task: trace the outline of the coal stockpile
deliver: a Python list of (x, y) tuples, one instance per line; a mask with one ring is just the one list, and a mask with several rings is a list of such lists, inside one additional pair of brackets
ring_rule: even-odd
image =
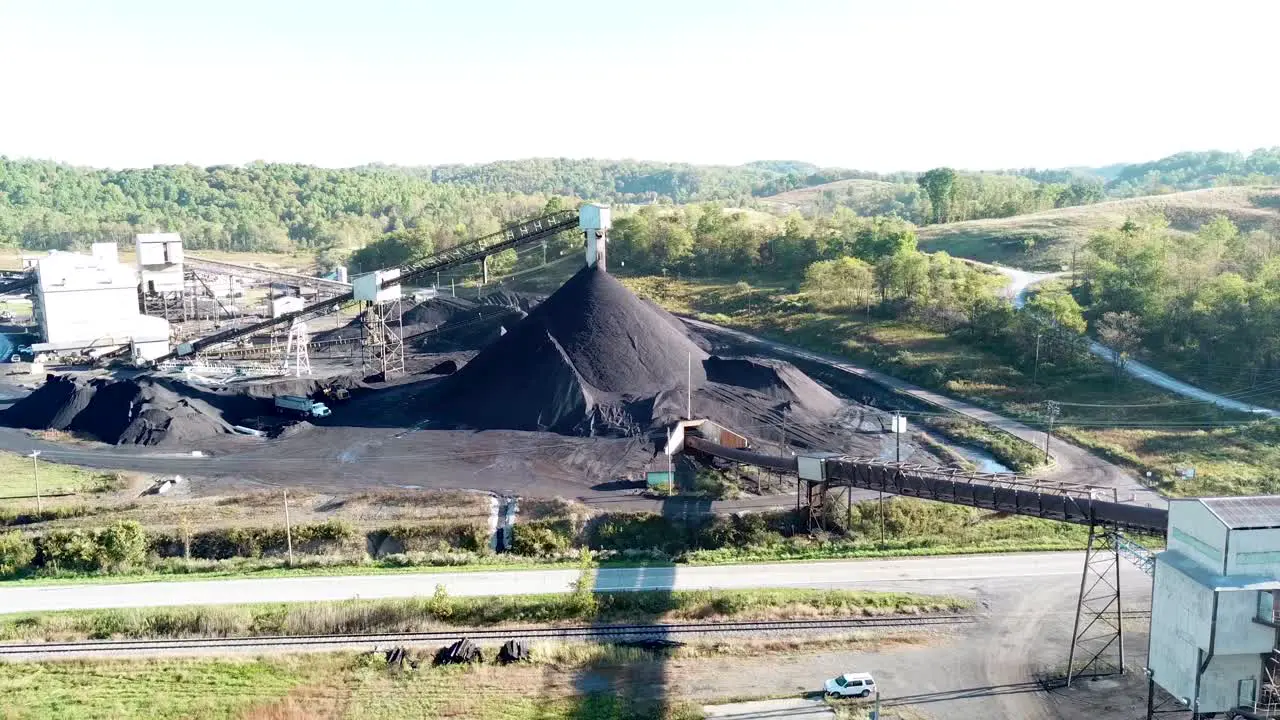
[[(400, 318), (402, 336), (411, 347), (423, 352), (450, 352), (479, 349), (496, 340), (507, 329), (525, 317), (526, 313), (521, 305), (531, 305), (533, 301), (511, 292), (500, 292), (477, 301), (449, 296), (434, 297), (402, 311)], [(360, 319), (356, 318), (343, 327), (315, 334), (313, 340), (319, 342), (333, 340), (354, 340), (361, 337)]]
[(819, 416), (833, 415), (839, 411), (843, 404), (840, 399), (789, 363), (777, 360), (758, 358), (731, 358), (711, 357), (705, 363), (707, 378), (710, 382), (747, 389), (755, 395), (782, 403), (797, 401), (810, 413)]
[(354, 376), (323, 379), (284, 378), (268, 382), (232, 383), (217, 388), (195, 385), (172, 378), (143, 375), (132, 377), (85, 377), (49, 374), (44, 385), (0, 414), (0, 422), (8, 426), (36, 429), (51, 429), (82, 433), (107, 443), (170, 446), (190, 446), (201, 440), (233, 432), (233, 424), (255, 425), (254, 418), (277, 418), (272, 399), (277, 395), (301, 395), (332, 402), (337, 391), (356, 392), (364, 387)]
[(162, 383), (148, 377), (124, 379), (104, 378), (83, 379), (51, 374), (43, 386), (5, 411), (2, 418), (7, 425), (37, 429), (53, 429), (82, 433), (111, 444), (168, 445), (188, 445), (195, 441), (232, 432), (230, 424), (222, 420), (220, 412), (209, 404), (183, 395)]
[(480, 297), (478, 303), (484, 305), (490, 305), (506, 307), (517, 309), (527, 313), (531, 312), (545, 297), (541, 295), (519, 291), (501, 289)]
[(649, 302), (638, 298), (605, 271), (585, 267), (501, 338), (494, 342), (424, 398), (424, 408), (441, 423), (473, 428), (547, 431), (571, 435), (600, 436), (637, 435), (684, 417), (691, 379), (696, 414), (725, 422), (758, 423), (761, 416), (802, 413), (806, 420), (826, 418), (838, 411), (841, 401), (786, 363), (755, 364), (752, 360), (722, 360), (708, 355), (705, 343), (675, 318)]

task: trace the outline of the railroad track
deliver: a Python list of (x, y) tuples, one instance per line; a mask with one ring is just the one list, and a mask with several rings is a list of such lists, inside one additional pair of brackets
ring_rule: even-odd
[(0, 644), (0, 657), (45, 654), (123, 654), (168, 651), (253, 649), (259, 648), (344, 646), (367, 644), (448, 643), (463, 637), (480, 642), (513, 639), (542, 639), (598, 641), (604, 642), (678, 637), (712, 633), (758, 633), (765, 632), (908, 628), (957, 625), (975, 622), (976, 618), (970, 615), (922, 615), (848, 618), (813, 620), (684, 623), (583, 626), (554, 628), (534, 627), (502, 629), (465, 629), (425, 632), (402, 632), (350, 635), (268, 636), (253, 637), (85, 641), (18, 644)]

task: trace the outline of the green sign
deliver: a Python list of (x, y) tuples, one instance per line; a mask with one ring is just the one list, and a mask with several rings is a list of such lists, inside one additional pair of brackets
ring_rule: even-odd
[(647, 487), (654, 487), (672, 485), (672, 473), (669, 471), (650, 471), (646, 473)]

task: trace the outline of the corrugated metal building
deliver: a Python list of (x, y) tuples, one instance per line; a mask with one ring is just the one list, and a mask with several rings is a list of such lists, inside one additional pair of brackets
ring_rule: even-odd
[(106, 351), (132, 343), (140, 357), (154, 358), (169, 351), (169, 325), (164, 319), (142, 316), (138, 304), (138, 276), (133, 268), (119, 263), (114, 243), (95, 244), (90, 255), (65, 252), (54, 252), (36, 261), (38, 280), (34, 295), (33, 310), (43, 341), (32, 346), (38, 352)]
[(1168, 549), (1157, 556), (1154, 584), (1148, 666), (1156, 683), (1200, 713), (1222, 712), (1239, 707), (1254, 707), (1264, 678), (1264, 663), (1277, 644), (1277, 595), (1280, 591), (1280, 496), (1178, 499), (1169, 502)]

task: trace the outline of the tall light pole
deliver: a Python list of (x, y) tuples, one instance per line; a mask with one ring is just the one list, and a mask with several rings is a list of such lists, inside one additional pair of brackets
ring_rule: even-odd
[(1044, 461), (1046, 465), (1050, 462), (1050, 441), (1054, 420), (1060, 412), (1060, 408), (1059, 404), (1053, 401), (1047, 401), (1045, 405), (1047, 421), (1044, 457)]
[(42, 514), (43, 509), (42, 504), (42, 499), (38, 477), (38, 458), (42, 451), (34, 449), (30, 455), (33, 461), (33, 479), (37, 502), (37, 512)]

